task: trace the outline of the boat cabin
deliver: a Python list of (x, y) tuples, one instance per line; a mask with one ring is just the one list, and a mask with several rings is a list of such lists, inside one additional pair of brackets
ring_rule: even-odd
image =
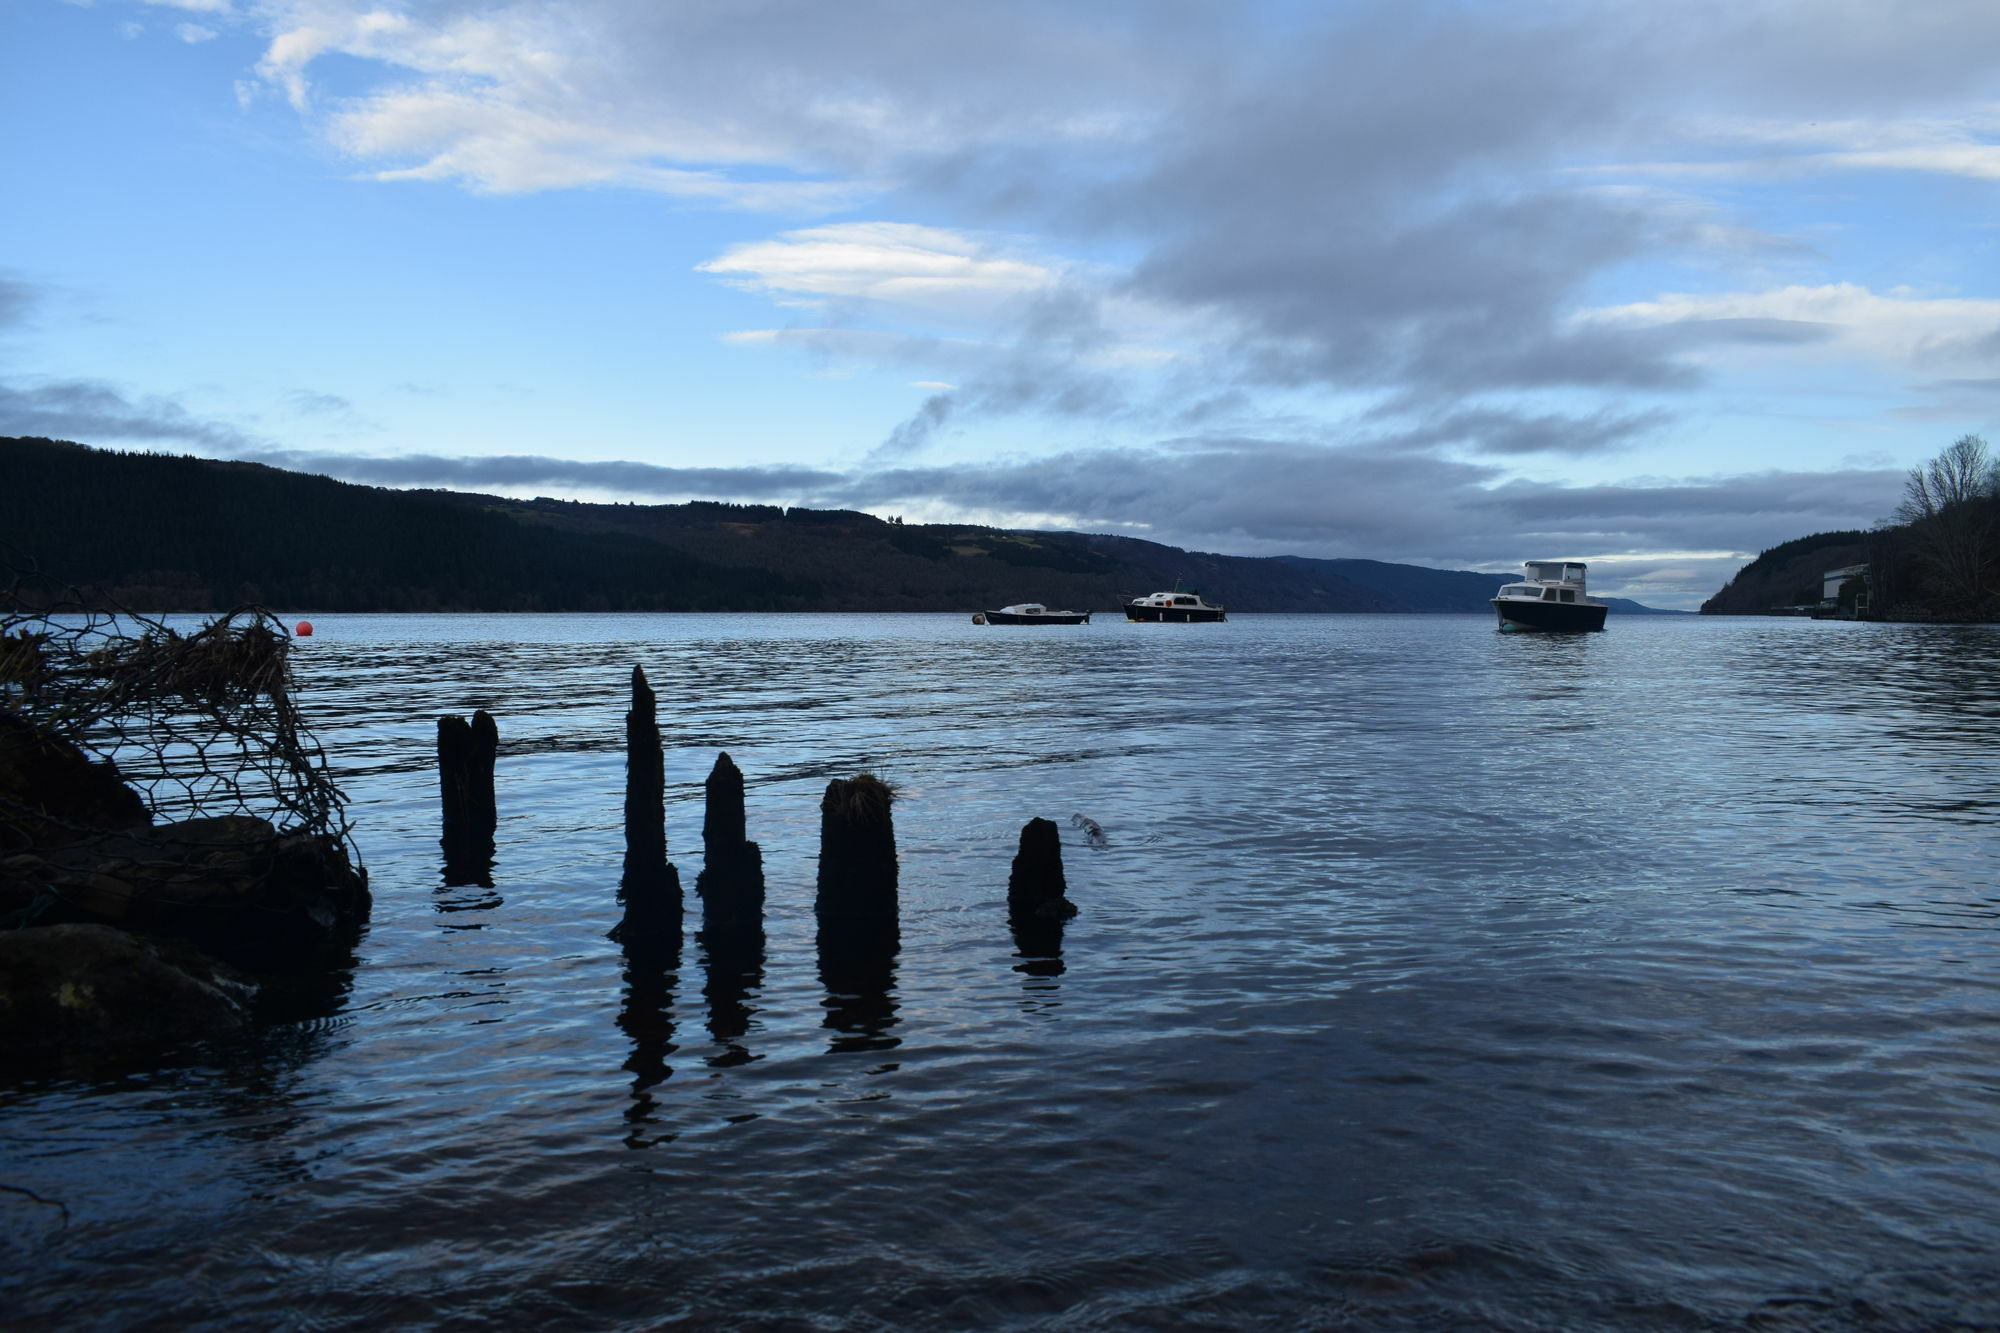
[(1524, 561), (1524, 579), (1540, 583), (1570, 584), (1580, 590), (1584, 587), (1587, 565), (1579, 562), (1543, 561)]
[(1137, 599), (1134, 604), (1144, 606), (1171, 607), (1198, 607), (1209, 605), (1202, 601), (1198, 592), (1177, 592), (1156, 593)]
[(1498, 597), (1507, 599), (1575, 603), (1583, 599), (1581, 587), (1567, 587), (1538, 583), (1505, 584), (1498, 591)]

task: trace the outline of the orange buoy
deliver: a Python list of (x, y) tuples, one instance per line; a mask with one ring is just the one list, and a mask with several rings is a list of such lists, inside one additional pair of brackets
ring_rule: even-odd
[(311, 637), (314, 632), (314, 627), (310, 621), (301, 620), (295, 627), (295, 635), (299, 637)]

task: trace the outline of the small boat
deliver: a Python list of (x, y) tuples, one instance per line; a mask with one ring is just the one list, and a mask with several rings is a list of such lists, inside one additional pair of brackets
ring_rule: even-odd
[(1527, 561), (1521, 581), (1503, 585), (1492, 600), (1502, 630), (1601, 631), (1604, 627), (1609, 604), (1588, 597), (1585, 590), (1586, 565), (1580, 562)]
[(1225, 607), (1204, 602), (1198, 590), (1184, 587), (1178, 580), (1172, 591), (1156, 593), (1124, 603), (1123, 608), (1128, 621), (1143, 622), (1217, 622), (1226, 620)]
[(1087, 611), (1053, 611), (1038, 603), (1023, 603), (996, 610), (990, 610), (977, 613), (973, 618), (975, 624), (1055, 624), (1072, 625), (1089, 623), (1091, 613)]

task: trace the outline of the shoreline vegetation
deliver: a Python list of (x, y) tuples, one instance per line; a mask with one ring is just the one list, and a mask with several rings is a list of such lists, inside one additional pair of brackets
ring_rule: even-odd
[[(2000, 623), (2000, 465), (1984, 438), (1968, 434), (1907, 475), (1903, 500), (1892, 515), (1868, 530), (1838, 530), (1797, 538), (1762, 551), (1699, 609), (1703, 615), (1803, 615), (1911, 623)], [(1825, 605), (1823, 578), (1828, 572), (1865, 565), (1865, 573), (1841, 583), (1833, 605)]]
[[(108, 602), (152, 612), (212, 612), (252, 604), (321, 612), (559, 611), (972, 611), (1035, 598), (1053, 605), (1108, 607), (1180, 581), (1245, 611), (1491, 614), (1487, 599), (1513, 575), (1432, 569), (1371, 560), (1233, 556), (1196, 552), (1127, 537), (914, 523), (857, 512), (709, 502), (651, 505), (525, 500), (442, 490), (390, 490), (248, 463), (105, 449), (35, 437), (0, 437), (0, 468), (13, 484), (0, 491), (0, 541)], [(1612, 598), (1614, 613), (1678, 614)]]

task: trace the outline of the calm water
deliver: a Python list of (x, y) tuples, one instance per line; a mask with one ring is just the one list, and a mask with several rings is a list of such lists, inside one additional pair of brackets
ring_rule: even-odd
[[(344, 1006), (333, 1017), (94, 1076), (0, 1082), (0, 1180), (67, 1207), (0, 1192), (0, 1309), (15, 1327), (885, 1328), (1928, 1328), (2000, 1324), (2000, 629), (1619, 617), (1597, 637), (1500, 636), (1483, 617), (1242, 616), (1227, 625), (977, 629), (958, 616), (324, 617), (300, 656), (307, 703), (349, 789), (377, 903)], [(743, 765), (771, 883), (764, 956), (717, 963), (690, 932), (677, 964), (630, 970), (614, 944), (625, 675), (637, 661), (661, 690), (674, 855), (690, 884), (699, 864), (700, 782), (719, 747)], [(899, 784), (903, 943), (885, 990), (829, 996), (816, 959), (811, 907), (819, 789), (865, 767)], [(485, 706), (500, 718), (500, 858), (492, 890), (440, 886), (430, 757), (435, 714)], [(1056, 958), (1019, 957), (1004, 918), (1005, 875), (1021, 823), (1037, 814), (1063, 821), (1075, 918)]]

